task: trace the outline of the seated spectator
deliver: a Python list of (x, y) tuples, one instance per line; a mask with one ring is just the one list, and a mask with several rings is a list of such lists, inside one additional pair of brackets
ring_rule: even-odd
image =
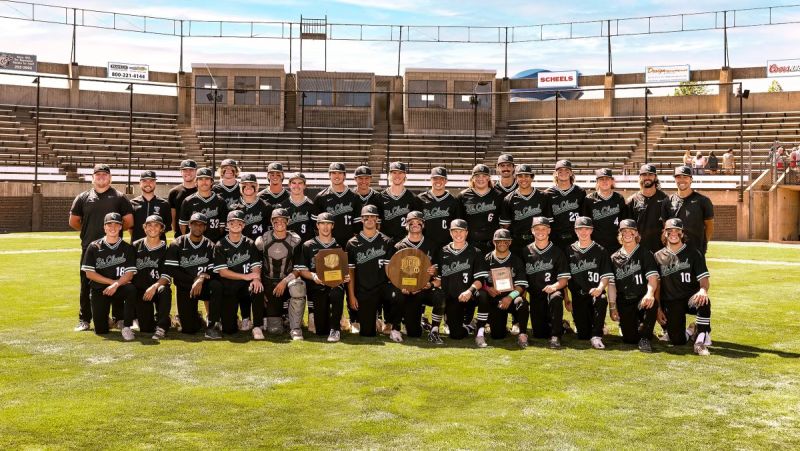
[(692, 167), (693, 163), (693, 159), (690, 151), (687, 149), (684, 154), (683, 159), (683, 165)]
[(723, 160), (723, 173), (727, 175), (733, 175), (735, 171), (735, 162), (734, 158), (733, 149), (729, 148), (722, 156)]
[(800, 157), (800, 146), (795, 146), (797, 147), (794, 147), (789, 157), (789, 168), (795, 171), (797, 170), (797, 166), (798, 160)]
[(782, 171), (787, 167), (788, 161), (787, 156), (783, 147), (779, 147), (776, 154), (775, 159), (775, 166), (777, 170)]
[(706, 157), (702, 154), (699, 150), (693, 160), (694, 175), (704, 175), (705, 171), (706, 161)]
[(717, 157), (714, 152), (715, 151), (711, 151), (708, 157), (707, 162), (707, 167), (709, 171), (710, 174), (714, 175), (718, 173), (719, 166), (719, 162)]

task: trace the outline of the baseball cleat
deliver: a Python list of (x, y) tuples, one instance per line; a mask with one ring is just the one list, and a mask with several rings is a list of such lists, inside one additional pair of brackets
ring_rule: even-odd
[(84, 321), (79, 321), (78, 325), (73, 329), (76, 332), (86, 331), (90, 330), (90, 325), (88, 322)]

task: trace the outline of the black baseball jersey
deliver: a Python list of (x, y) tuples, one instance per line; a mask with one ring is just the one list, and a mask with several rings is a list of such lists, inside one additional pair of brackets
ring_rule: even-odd
[(133, 211), (134, 223), (131, 235), (131, 241), (133, 242), (145, 237), (143, 226), (147, 217), (151, 215), (157, 215), (161, 217), (165, 225), (164, 233), (160, 236), (162, 240), (166, 240), (166, 232), (171, 230), (172, 218), (170, 205), (165, 199), (155, 196), (149, 201), (142, 196), (138, 196), (130, 200)]
[(282, 187), (281, 191), (278, 193), (272, 193), (268, 187), (258, 193), (258, 196), (267, 202), (267, 204), (273, 207), (283, 202), (290, 197), (290, 193)]
[(511, 269), (514, 286), (520, 286), (524, 288), (528, 288), (528, 282), (526, 276), (523, 262), (519, 257), (510, 253), (504, 258), (501, 259), (496, 256), (494, 252), (489, 252), (484, 257), (486, 264), (488, 274), (485, 282), (490, 286), (494, 286), (491, 269), (506, 267)]
[(215, 183), (212, 188), (212, 191), (216, 193), (218, 196), (224, 200), (229, 211), (232, 210), (232, 206), (240, 201), (241, 195), (240, 185), (237, 180), (235, 184), (229, 187), (220, 182)]
[(391, 238), (381, 232), (368, 239), (362, 232), (350, 239), (345, 248), (348, 255), (349, 268), (354, 270), (356, 281), (356, 288), (366, 291), (388, 283), (388, 279), (385, 268), (394, 252), (394, 247)]
[[(197, 192), (197, 187), (187, 188), (181, 184), (171, 189), (168, 195), (168, 201), (171, 209), (175, 209), (175, 219), (178, 220), (181, 218), (181, 208), (184, 200)], [(173, 234), (176, 238), (181, 235), (180, 227), (177, 227)]]
[[(326, 244), (321, 242), (318, 237), (315, 237), (303, 243), (300, 255), (298, 261), (294, 262), (294, 270), (308, 270), (312, 272), (316, 272), (315, 262), (315, 258), (318, 252), (322, 250), (328, 249), (341, 248), (335, 239)], [(309, 284), (312, 286), (315, 284)]]
[(557, 186), (552, 186), (545, 191), (550, 200), (550, 204), (552, 212), (552, 237), (565, 241), (571, 242), (575, 239), (574, 226), (575, 221), (580, 214), (582, 205), (586, 194), (585, 190), (576, 185), (575, 185), (564, 191), (560, 190)]
[[(136, 254), (132, 245), (120, 239), (115, 244), (109, 244), (104, 237), (91, 243), (87, 248), (81, 266), (81, 270), (85, 272), (94, 272), (104, 277), (114, 280), (118, 279), (128, 272), (136, 273)], [(106, 285), (94, 281), (90, 281), (92, 288), (104, 288)]]
[(570, 246), (568, 257), (570, 268), (571, 277), (569, 281), (569, 289), (572, 294), (587, 295), (589, 291), (597, 286), (602, 278), (608, 278), (610, 283), (614, 281), (614, 276), (609, 254), (602, 246), (593, 241), (587, 248), (580, 248), (577, 241)]
[(426, 238), (431, 241), (431, 245), (438, 249), (451, 241), (449, 230), (450, 222), (454, 219), (462, 217), (461, 204), (458, 199), (446, 191), (443, 195), (437, 197), (429, 190), (418, 195), (418, 206), (424, 217), (424, 228), (423, 232)]
[(550, 199), (541, 191), (534, 189), (529, 195), (525, 196), (516, 190), (506, 195), (503, 200), (499, 224), (504, 227), (508, 227), (511, 232), (513, 239), (513, 245), (515, 249), (522, 249), (533, 241), (533, 236), (531, 231), (532, 219), (538, 216), (542, 216), (550, 218), (552, 214), (550, 210)]
[(266, 233), (255, 241), (256, 248), (261, 252), (262, 264), (262, 278), (275, 280), (282, 279), (294, 270), (294, 266), (301, 258), (302, 245), (301, 236), (289, 230), (284, 238), (277, 238), (272, 231)]
[(457, 250), (452, 247), (452, 243), (442, 247), (435, 257), (435, 263), (439, 270), (439, 277), (441, 281), (441, 289), (447, 296), (456, 297), (466, 290), (477, 280), (484, 281), (488, 276), (486, 261), (475, 246), (468, 243), (462, 248)]
[(327, 212), (331, 214), (334, 218), (334, 226), (332, 234), (336, 241), (341, 243), (345, 243), (354, 236), (355, 232), (354, 224), (360, 219), (360, 213), (361, 205), (358, 196), (349, 189), (346, 189), (340, 193), (333, 191), (331, 187), (327, 187), (316, 195), (314, 202), (315, 214), (312, 218), (316, 221), (316, 214)]
[[(365, 195), (360, 195), (355, 189), (351, 189), (358, 199), (361, 207), (368, 205), (373, 205), (378, 207), (379, 211), (382, 211), (383, 200), (380, 193), (374, 189), (370, 188), (369, 192)], [(360, 217), (355, 220), (354, 227), (354, 234), (360, 233), (363, 229), (363, 225)]]
[(498, 194), (501, 198), (505, 198), (509, 194), (513, 192), (518, 188), (518, 184), (515, 178), (513, 182), (509, 187), (504, 187), (500, 181), (494, 184), (493, 188)]
[(685, 300), (694, 295), (700, 288), (700, 280), (710, 277), (705, 258), (698, 249), (684, 244), (675, 254), (666, 247), (656, 252), (654, 257), (659, 270), (660, 278), (660, 300), (665, 301)]
[(243, 236), (236, 242), (231, 241), (230, 236), (227, 235), (214, 245), (214, 263), (213, 272), (218, 273), (225, 269), (241, 274), (247, 274), (252, 273), (254, 268), (258, 268), (262, 266), (261, 254), (251, 239)]
[(208, 219), (207, 227), (204, 235), (209, 238), (212, 242), (216, 242), (224, 236), (225, 232), (225, 227), (228, 210), (225, 201), (219, 197), (216, 193), (212, 192), (210, 196), (205, 198), (198, 193), (189, 196), (182, 204), (179, 224), (187, 227), (187, 232), (190, 222), (190, 218), (193, 213), (203, 213)]
[(277, 207), (283, 208), (287, 210), (289, 216), (287, 229), (299, 235), (301, 239), (301, 244), (315, 236), (315, 223), (312, 218), (316, 217), (316, 212), (313, 202), (306, 196), (301, 202), (296, 204), (290, 197), (280, 203)]
[(648, 197), (643, 195), (641, 191), (634, 194), (627, 199), (627, 206), (632, 219), (636, 220), (639, 234), (641, 238), (640, 245), (647, 249), (653, 253), (661, 249), (663, 245), (661, 238), (663, 230), (663, 225), (662, 212), (664, 208), (663, 204), (668, 201), (668, 197), (662, 190), (656, 190), (655, 195)]
[(499, 223), (500, 209), (502, 203), (502, 199), (496, 190), (490, 189), (483, 195), (479, 194), (470, 187), (460, 192), (458, 197), (462, 207), (463, 216), (469, 225), (468, 236), (468, 240), (474, 243), (484, 243), (492, 240), (493, 234), (498, 227)]
[(213, 268), (213, 255), (214, 243), (204, 236), (198, 243), (191, 242), (190, 235), (181, 235), (169, 244), (166, 255), (164, 264), (165, 270), (174, 281), (176, 285), (190, 286), (198, 275), (211, 272)]
[(169, 277), (164, 270), (164, 265), (166, 256), (167, 248), (166, 242), (162, 240), (159, 244), (151, 248), (146, 243), (146, 239), (140, 239), (133, 243), (136, 255), (136, 273), (133, 278), (133, 283), (141, 294), (160, 279), (163, 278), (169, 281)]
[(421, 240), (417, 242), (411, 241), (408, 236), (405, 237), (394, 245), (395, 252), (404, 249), (417, 249), (425, 253), (430, 260), (432, 265), (435, 266), (434, 259), (435, 261), (435, 255), (439, 248), (430, 240), (423, 236)]
[(592, 218), (594, 228), (592, 234), (592, 239), (596, 242), (601, 245), (611, 254), (621, 247), (617, 238), (619, 230), (619, 222), (624, 219), (628, 219), (630, 216), (623, 196), (617, 192), (612, 192), (608, 198), (604, 198), (599, 192), (595, 191), (587, 195), (583, 202), (582, 215)]
[(705, 235), (705, 220), (710, 220), (714, 218), (713, 206), (711, 200), (707, 197), (694, 190), (690, 195), (685, 198), (681, 198), (678, 194), (671, 195), (667, 201), (663, 203), (664, 207), (663, 219), (680, 218), (683, 222), (683, 229), (684, 233), (687, 237), (687, 243), (695, 247), (705, 254), (707, 247), (707, 243)]
[(658, 276), (658, 270), (653, 256), (650, 251), (639, 244), (629, 255), (623, 247), (611, 255), (611, 259), (615, 275), (614, 283), (617, 291), (617, 298), (621, 300), (640, 300), (647, 292), (647, 288), (648, 284), (647, 279), (653, 275)]
[(565, 278), (570, 280), (571, 276), (569, 265), (566, 257), (562, 250), (556, 246), (552, 242), (548, 242), (547, 246), (543, 249), (539, 249), (534, 242), (526, 247), (526, 251), (524, 256), (525, 272), (528, 282), (529, 290), (533, 295), (542, 291), (546, 286), (554, 283), (559, 279)]
[(417, 210), (417, 198), (414, 193), (409, 190), (404, 189), (400, 196), (394, 196), (388, 188), (380, 193), (381, 203), (381, 232), (388, 236), (395, 242), (399, 241), (405, 236), (407, 232), (405, 228), (406, 216), (411, 211)]
[(105, 235), (104, 228), (104, 218), (107, 213), (116, 212), (123, 216), (133, 213), (131, 205), (127, 198), (119, 191), (113, 188), (108, 188), (105, 192), (99, 193), (92, 189), (79, 194), (74, 200), (70, 210), (70, 214), (76, 216), (81, 217), (81, 227), (80, 234), (81, 244), (84, 248), (93, 242), (101, 238)]
[(266, 203), (263, 199), (257, 197), (253, 203), (247, 203), (241, 196), (238, 201), (230, 205), (230, 210), (241, 210), (245, 216), (244, 220), (245, 224), (242, 234), (252, 240), (256, 239), (265, 233), (271, 226), (271, 219), (272, 207)]

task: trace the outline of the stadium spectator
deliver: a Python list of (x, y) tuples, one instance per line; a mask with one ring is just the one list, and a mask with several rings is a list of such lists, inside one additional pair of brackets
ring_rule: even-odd
[(693, 159), (693, 166), (695, 175), (704, 175), (705, 169), (707, 163), (706, 158), (702, 153), (703, 152), (698, 151)]
[(182, 179), (182, 183), (169, 191), (168, 200), (171, 210), (171, 228), (174, 232), (174, 239), (183, 234), (178, 223), (181, 216), (181, 207), (184, 200), (191, 195), (197, 192), (196, 176), (197, 168), (197, 163), (193, 160), (188, 159), (182, 161), (179, 167)]
[(775, 166), (778, 171), (783, 171), (788, 165), (788, 157), (786, 154), (784, 147), (779, 147), (775, 156)]
[(717, 157), (713, 151), (711, 151), (708, 157), (707, 162), (707, 168), (710, 174), (715, 175), (718, 173), (719, 167), (719, 162)]
[(723, 160), (722, 165), (723, 169), (723, 173), (727, 175), (732, 175), (735, 171), (735, 161), (732, 147), (730, 148), (723, 154)]
[(798, 159), (800, 159), (800, 146), (795, 146), (797, 147), (794, 147), (789, 157), (789, 168), (796, 171), (797, 167)]
[(689, 167), (693, 166), (693, 158), (691, 154), (690, 150), (686, 149), (682, 159), (682, 164)]
[[(105, 216), (110, 213), (120, 213), (122, 224), (122, 229), (130, 229), (133, 224), (133, 212), (130, 202), (122, 193), (111, 187), (112, 176), (110, 166), (103, 164), (96, 164), (93, 169), (92, 188), (80, 194), (75, 198), (71, 207), (68, 222), (71, 228), (80, 232), (81, 246), (82, 250), (81, 257), (81, 263), (86, 253), (88, 246), (105, 235), (104, 226)], [(79, 322), (74, 331), (84, 331), (89, 330), (92, 319), (92, 305), (90, 299), (90, 282), (84, 271), (80, 271), (80, 301)], [(121, 322), (123, 316), (122, 305), (117, 303), (112, 306), (112, 321)], [(107, 324), (102, 324), (100, 330), (107, 329)], [(95, 322), (95, 331), (99, 327)]]
[(155, 195), (157, 177), (155, 171), (149, 170), (141, 172), (139, 184), (142, 194), (130, 200), (133, 211), (133, 225), (130, 231), (131, 235), (131, 243), (145, 237), (144, 225), (147, 218), (152, 215), (157, 215), (161, 217), (164, 222), (165, 227), (162, 231), (161, 239), (166, 241), (166, 232), (170, 230), (169, 226), (172, 222), (170, 205), (167, 200)]

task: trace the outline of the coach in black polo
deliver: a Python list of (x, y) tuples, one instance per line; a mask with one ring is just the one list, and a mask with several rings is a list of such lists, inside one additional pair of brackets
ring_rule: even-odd
[(139, 186), (140, 184), (141, 195), (130, 200), (133, 211), (133, 226), (131, 230), (131, 243), (145, 237), (144, 226), (147, 218), (152, 215), (157, 215), (161, 217), (166, 227), (162, 230), (161, 239), (166, 241), (166, 232), (171, 230), (172, 221), (170, 204), (164, 199), (155, 194), (157, 177), (155, 171), (147, 170), (141, 173)]
[[(130, 203), (121, 192), (111, 187), (112, 180), (110, 166), (103, 164), (96, 164), (93, 173), (92, 188), (78, 195), (74, 200), (70, 210), (69, 221), (70, 228), (80, 231), (81, 246), (82, 248), (81, 259), (82, 262), (87, 248), (92, 242), (101, 238), (105, 235), (104, 228), (104, 218), (109, 213), (120, 213), (123, 229), (129, 229), (133, 224), (132, 208)], [(84, 272), (80, 270), (80, 301), (79, 322), (74, 331), (84, 331), (89, 330), (92, 316), (89, 281)], [(122, 311), (112, 309), (112, 319), (121, 320), (123, 315)]]
[(691, 168), (687, 166), (675, 167), (674, 176), (678, 191), (670, 196), (667, 202), (664, 202), (662, 216), (665, 221), (672, 218), (679, 218), (683, 224), (683, 231), (687, 238), (687, 243), (696, 248), (705, 256), (707, 245), (713, 235), (714, 223), (714, 215), (712, 202), (709, 198), (693, 190), (691, 185), (693, 180)]

